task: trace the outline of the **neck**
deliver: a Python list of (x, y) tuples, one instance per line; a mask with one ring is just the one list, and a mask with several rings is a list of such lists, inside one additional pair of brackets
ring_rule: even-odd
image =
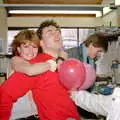
[(89, 48), (88, 47), (84, 48), (86, 49), (86, 55), (89, 56)]
[(55, 58), (57, 58), (59, 55), (59, 50), (44, 50), (44, 53), (46, 53), (54, 57)]

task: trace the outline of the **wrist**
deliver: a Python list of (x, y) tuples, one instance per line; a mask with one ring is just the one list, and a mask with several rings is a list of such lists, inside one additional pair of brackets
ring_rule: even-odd
[(51, 63), (47, 61), (46, 64), (47, 69), (50, 70), (51, 68)]
[(51, 60), (46, 61), (49, 63), (50, 67), (50, 71), (55, 71), (57, 69), (57, 65), (55, 60), (49, 59)]
[(58, 56), (57, 60), (56, 58), (56, 63), (60, 62), (58, 61), (62, 61), (66, 60), (62, 57)]

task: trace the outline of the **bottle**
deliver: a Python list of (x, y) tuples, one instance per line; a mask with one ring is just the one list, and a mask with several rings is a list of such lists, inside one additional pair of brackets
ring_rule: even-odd
[(111, 68), (113, 73), (112, 78), (112, 82), (115, 84), (117, 84), (119, 80), (117, 79), (119, 79), (118, 76), (118, 68), (119, 64), (117, 60), (113, 60), (115, 61), (112, 61), (112, 65)]

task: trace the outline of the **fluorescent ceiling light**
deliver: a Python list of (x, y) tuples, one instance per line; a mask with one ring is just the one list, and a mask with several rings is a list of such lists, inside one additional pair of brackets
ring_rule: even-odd
[(75, 11), (69, 10), (10, 10), (9, 13), (14, 14), (96, 14), (96, 18), (97, 17), (103, 16), (102, 15), (101, 11), (79, 11), (75, 10), (77, 11), (73, 10)]
[(120, 0), (115, 0), (115, 5), (120, 5)]
[(113, 10), (109, 8), (111, 7), (104, 7), (103, 10), (103, 15), (104, 15), (112, 11)]

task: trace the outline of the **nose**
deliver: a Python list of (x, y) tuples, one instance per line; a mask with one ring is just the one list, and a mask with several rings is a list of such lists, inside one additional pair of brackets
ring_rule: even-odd
[(33, 52), (33, 47), (31, 46), (30, 45), (29, 50), (32, 54)]
[(58, 35), (60, 34), (60, 31), (59, 30), (55, 30), (54, 33)]

